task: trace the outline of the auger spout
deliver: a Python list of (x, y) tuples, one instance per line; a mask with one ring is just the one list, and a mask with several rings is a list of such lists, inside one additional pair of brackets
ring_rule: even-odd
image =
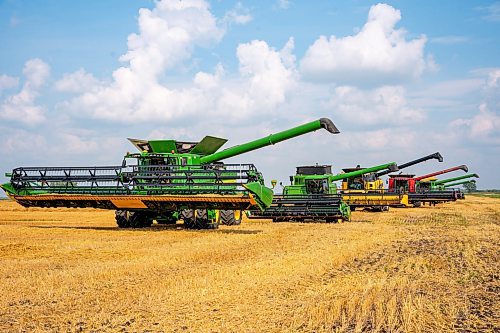
[(448, 169), (442, 170), (428, 174), (413, 178), (417, 181), (419, 181), (428, 178), (443, 174), (458, 170), (463, 170), (464, 172), (468, 172), (468, 167), (465, 165), (462, 165), (454, 167)]
[(472, 183), (476, 183), (476, 180), (465, 180), (463, 181), (456, 182), (454, 183), (446, 184), (442, 187), (446, 188), (453, 187), (465, 184)]
[[(443, 162), (443, 158), (441, 154), (437, 151), (436, 153), (428, 155), (418, 159), (399, 165), (398, 166), (399, 170), (418, 164), (431, 159), (436, 159), (440, 162)], [(379, 172), (375, 175), (378, 177), (394, 172), (390, 170), (385, 170), (380, 172)]]
[(322, 128), (333, 134), (341, 133), (340, 132), (331, 120), (327, 118), (320, 118), (320, 119), (283, 131), (246, 143), (232, 147), (226, 149), (209, 155), (203, 156), (200, 159), (201, 164), (204, 164), (219, 161), (238, 155), (248, 152), (286, 140), (305, 134), (318, 130)]

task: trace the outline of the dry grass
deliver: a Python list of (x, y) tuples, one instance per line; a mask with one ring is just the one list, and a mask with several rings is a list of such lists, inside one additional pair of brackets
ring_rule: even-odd
[(465, 201), (433, 207), (394, 210), (384, 213), (355, 212), (351, 223), (335, 224), (275, 224), (268, 222), (246, 222), (236, 227), (222, 227), (216, 231), (189, 231), (178, 228), (157, 226), (146, 230), (119, 230), (114, 225), (113, 212), (82, 209), (24, 209), (10, 201), (0, 201), (0, 332), (32, 331), (235, 332), (467, 332), (500, 330), (499, 315), (499, 274), (500, 199), (469, 196)]

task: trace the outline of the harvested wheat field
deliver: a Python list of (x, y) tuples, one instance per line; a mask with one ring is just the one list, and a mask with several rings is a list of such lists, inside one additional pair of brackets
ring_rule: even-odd
[(398, 209), (383, 213), (353, 212), (353, 222), (338, 224), (306, 224), (244, 221), (241, 226), (222, 227), (218, 230), (190, 231), (173, 226), (160, 226), (139, 230), (121, 230), (115, 227), (113, 212), (87, 209), (25, 209), (10, 201), (0, 200), (0, 332), (27, 331), (240, 332), (325, 332), (492, 332), (500, 330), (499, 279), (500, 199), (468, 196), (466, 200), (434, 207)]

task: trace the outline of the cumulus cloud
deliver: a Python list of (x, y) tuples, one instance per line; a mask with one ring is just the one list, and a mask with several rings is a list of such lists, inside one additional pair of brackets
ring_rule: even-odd
[(249, 9), (244, 7), (241, 3), (242, 2), (238, 2), (233, 9), (229, 10), (225, 15), (223, 19), (224, 23), (229, 24), (233, 23), (238, 24), (246, 24), (250, 22), (253, 18), (251, 14)]
[[(178, 116), (181, 111), (189, 111), (198, 101), (198, 96), (193, 96), (183, 90), (176, 91), (167, 88), (160, 83), (161, 76), (168, 70), (174, 68), (191, 57), (194, 48), (198, 46), (208, 46), (215, 42), (219, 41), (223, 34), (223, 30), (217, 26), (216, 20), (209, 10), (209, 6), (205, 1), (199, 0), (178, 1), (174, 0), (164, 0), (156, 3), (156, 7), (152, 10), (143, 8), (139, 10), (139, 33), (129, 35), (128, 40), (128, 51), (119, 59), (128, 64), (113, 71), (113, 82), (95, 86), (80, 96), (61, 106), (79, 112), (83, 111), (95, 118), (127, 121), (169, 119)], [(79, 75), (75, 72), (72, 77)]]
[(0, 118), (16, 121), (29, 125), (33, 125), (42, 122), (45, 118), (44, 114), (45, 110), (44, 108), (35, 104), (35, 100), (39, 94), (40, 89), (50, 75), (50, 68), (46, 63), (39, 59), (31, 59), (26, 62), (23, 71), (25, 78), (25, 82), (20, 92), (14, 95), (6, 97), (0, 106)]
[[(67, 102), (60, 104), (59, 108), (72, 110), (80, 115), (89, 115), (94, 118), (127, 122), (146, 121), (175, 121), (201, 113), (227, 117), (234, 120), (250, 115), (254, 112), (267, 112), (286, 100), (286, 94), (293, 86), (295, 78), (295, 58), (292, 54), (294, 43), (291, 38), (282, 50), (276, 50), (263, 41), (253, 41), (239, 45), (236, 52), (239, 63), (240, 77), (225, 78), (225, 71), (222, 64), (217, 65), (213, 73), (199, 72), (194, 75), (191, 84), (185, 85), (165, 84), (161, 81), (173, 68), (190, 59), (195, 47), (206, 47), (218, 42), (224, 33), (223, 29), (217, 25), (217, 19), (212, 15), (206, 2), (199, 0), (181, 1), (165, 0), (157, 3), (155, 9), (141, 9), (139, 13), (139, 33), (130, 35), (128, 39), (128, 51), (120, 59), (128, 64), (115, 70), (111, 82), (96, 82), (93, 76), (82, 70), (66, 75), (56, 84), (56, 88), (63, 91), (84, 91), (82, 94)], [(236, 5), (237, 10), (243, 10), (242, 5)]]
[(362, 90), (358, 88), (350, 86), (341, 86), (334, 89), (332, 98), (324, 104), (338, 115), (347, 120), (355, 124), (364, 125), (391, 124), (417, 123), (423, 121), (426, 117), (425, 113), (421, 110), (409, 106), (406, 97), (406, 92), (404, 88), (400, 86), (385, 86), (371, 90)]
[(294, 46), (294, 42), (291, 38), (282, 50), (278, 52), (270, 47), (266, 42), (255, 40), (249, 43), (239, 45), (237, 49), (237, 54), (240, 64), (239, 69), (240, 73), (243, 77), (248, 79), (246, 92), (241, 96), (248, 101), (248, 105), (255, 111), (261, 109), (268, 110), (272, 110), (279, 104), (285, 102), (286, 93), (294, 86), (295, 80), (294, 76), (295, 72), (294, 67), (295, 63), (294, 58), (291, 54)]
[(484, 142), (499, 145), (500, 143), (500, 117), (499, 113), (500, 109), (500, 69), (497, 69), (490, 72), (484, 84), (483, 91), (483, 100), (478, 108), (479, 112), (471, 118), (459, 118), (454, 120), (450, 123), (450, 127), (455, 130), (463, 130), (470, 138)]
[(19, 80), (17, 77), (13, 77), (5, 75), (0, 75), (0, 92), (5, 89), (7, 89), (17, 87)]
[(401, 12), (386, 4), (377, 4), (370, 8), (367, 21), (359, 33), (355, 35), (342, 38), (321, 36), (310, 46), (301, 62), (300, 68), (303, 75), (308, 79), (315, 81), (321, 81), (336, 82), (340, 84), (391, 84), (419, 77), (426, 67), (426, 61), (424, 57), (425, 36), (410, 40), (406, 40), (406, 31), (402, 29), (396, 29), (395, 25), (401, 20)]
[(354, 131), (341, 133), (343, 134), (336, 137), (336, 146), (345, 151), (357, 151), (372, 152), (383, 151), (389, 149), (406, 149), (415, 146), (418, 136), (416, 132), (411, 130), (400, 128), (384, 128), (375, 130), (358, 132)]
[(90, 73), (88, 73), (82, 68), (75, 72), (63, 75), (63, 78), (56, 82), (54, 86), (56, 90), (63, 92), (79, 93), (90, 90), (94, 87), (98, 85), (98, 80)]
[(30, 153), (41, 152), (46, 151), (47, 147), (46, 141), (43, 135), (22, 129), (5, 128), (1, 130), (3, 132), (7, 131), (8, 135), (2, 141), (0, 145), (2, 151), (9, 154), (13, 154), (26, 151)]

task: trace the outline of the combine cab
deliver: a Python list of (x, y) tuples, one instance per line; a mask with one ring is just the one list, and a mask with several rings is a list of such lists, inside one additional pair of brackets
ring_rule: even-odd
[(11, 179), (9, 183), (1, 185), (9, 197), (26, 207), (89, 207), (116, 210), (116, 220), (119, 227), (149, 227), (155, 219), (158, 223), (174, 223), (181, 218), (187, 228), (209, 229), (217, 227), (219, 223), (234, 224), (241, 220), (241, 211), (251, 208), (261, 210), (270, 206), (273, 196), (272, 190), (264, 186), (263, 177), (253, 164), (222, 164), (221, 160), (270, 145), (323, 128), (332, 133), (338, 133), (337, 129), (330, 119), (322, 118), (315, 121), (250, 142), (220, 151), (217, 150), (228, 140), (209, 136), (198, 142), (181, 142), (173, 140), (129, 140), (138, 148), (139, 153), (127, 154), (120, 166), (100, 167), (24, 167), (16, 168), (8, 175)]

